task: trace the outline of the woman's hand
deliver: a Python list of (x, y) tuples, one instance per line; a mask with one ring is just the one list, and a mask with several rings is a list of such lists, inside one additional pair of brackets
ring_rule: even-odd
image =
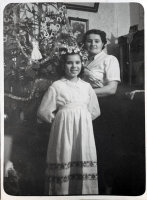
[(89, 69), (88, 68), (84, 68), (84, 76), (89, 77), (91, 76), (91, 73)]
[(89, 69), (85, 68), (84, 71), (84, 79), (88, 81), (86, 82), (88, 82), (93, 86), (94, 84), (94, 86), (99, 88), (103, 87), (103, 85), (100, 80), (94, 77), (94, 75)]
[(111, 95), (114, 95), (116, 92), (118, 84), (118, 81), (111, 81), (110, 83), (109, 81), (107, 85), (102, 87), (103, 88), (96, 88), (94, 89), (97, 96), (99, 97), (103, 97)]

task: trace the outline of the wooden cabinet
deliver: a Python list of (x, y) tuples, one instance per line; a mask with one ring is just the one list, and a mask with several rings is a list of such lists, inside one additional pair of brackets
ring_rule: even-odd
[(134, 33), (129, 33), (128, 35), (120, 37), (119, 40), (120, 57), (120, 61), (121, 73), (122, 83), (125, 84), (129, 85), (131, 88), (144, 89), (144, 30), (140, 30), (142, 31), (137, 31)]

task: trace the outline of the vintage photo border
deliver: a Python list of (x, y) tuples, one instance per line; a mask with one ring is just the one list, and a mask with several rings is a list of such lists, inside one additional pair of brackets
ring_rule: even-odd
[[(0, 74), (1, 82), (0, 87), (1, 95), (0, 93), (1, 101), (0, 107), (1, 111), (0, 115), (1, 129), (1, 177), (1, 197), (0, 199), (5, 200), (37, 200), (41, 199), (46, 200), (72, 200), (118, 200), (135, 200), (133, 199), (139, 200), (143, 200), (147, 199), (147, 190), (143, 195), (139, 196), (102, 196), (104, 195), (92, 196), (89, 195), (85, 196), (57, 196), (37, 196), (14, 196), (8, 195), (4, 192), (3, 185), (3, 170), (4, 150), (4, 128), (3, 124), (4, 114), (4, 101), (3, 97), (4, 93), (4, 79), (3, 75), (4, 71), (2, 67), (0, 67)], [(0, 44), (2, 48), (3, 46), (3, 11), (5, 6), (9, 3), (24, 3), (28, 2), (29, 3), (35, 2), (37, 1), (31, 0), (13, 1), (6, 0), (2, 0), (0, 8), (0, 24), (1, 28), (0, 33)], [(143, 6), (145, 10), (147, 11), (147, 6), (145, 1), (143, 0), (139, 0), (135, 3), (141, 3)], [(101, 0), (101, 3), (118, 3), (120, 2), (119, 0), (109, 1)], [(1, 58), (0, 60), (1, 66), (4, 66), (3, 65), (3, 47), (0, 53)], [(133, 2), (135, 1), (133, 1), (121, 0), (121, 2), (128, 3)], [(146, 64), (147, 56), (147, 51), (145, 51), (145, 62)], [(145, 77), (145, 87), (146, 89), (147, 87), (147, 81)], [(147, 76), (147, 70), (145, 70), (145, 76), (146, 78)], [(145, 110), (147, 113), (147, 106), (145, 103)], [(147, 19), (146, 12), (145, 13), (145, 22)], [(145, 147), (146, 151), (146, 158), (147, 156), (147, 146)], [(145, 38), (147, 38), (147, 34), (145, 30)], [(145, 91), (145, 100), (147, 96)], [(85, 1), (90, 2), (86, 0), (84, 1), (80, 1), (82, 2), (87, 2)], [(45, 2), (41, 0), (37, 2), (43, 2)], [(147, 168), (147, 160), (146, 162), (146, 170)], [(100, 2), (96, 0), (95, 0), (95, 2)], [(145, 121), (147, 122), (146, 118), (145, 116)], [(147, 173), (146, 175), (146, 181), (147, 179)], [(147, 141), (147, 136), (146, 138), (146, 143)], [(146, 50), (146, 46), (145, 44), (145, 48)], [(60, 1), (63, 2), (65, 1)], [(146, 28), (146, 23), (145, 26)], [(145, 43), (146, 45), (146, 40)]]

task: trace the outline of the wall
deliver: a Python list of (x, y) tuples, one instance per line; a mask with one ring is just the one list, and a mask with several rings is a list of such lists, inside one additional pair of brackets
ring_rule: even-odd
[(144, 9), (142, 5), (138, 3), (131, 3), (130, 6), (130, 20), (131, 26), (139, 24), (138, 25), (138, 29), (140, 30), (144, 29)]
[(140, 29), (143, 29), (143, 7), (138, 3), (99, 3), (99, 8), (97, 13), (89, 12), (82, 11), (72, 10), (71, 9), (67, 11), (67, 15), (73, 17), (77, 17), (90, 20), (89, 21), (89, 29), (95, 28), (103, 30), (107, 33), (107, 37), (110, 39), (113, 37), (117, 37), (128, 34), (130, 26), (134, 25), (139, 24)]
[[(74, 10), (68, 10), (68, 16), (77, 17), (85, 19), (89, 19), (89, 29), (95, 28), (103, 30), (107, 33), (107, 37), (110, 38), (111, 38), (111, 34), (115, 37), (119, 36), (118, 35), (118, 16), (118, 12), (120, 17), (120, 13), (126, 13), (123, 17), (127, 16), (127, 20), (124, 20), (126, 24), (126, 21), (130, 21), (128, 19), (128, 8), (129, 4), (127, 3), (122, 7), (117, 4), (113, 3), (100, 3), (99, 6), (98, 13), (80, 11)], [(126, 26), (121, 26), (122, 28), (122, 30), (124, 29), (126, 30), (126, 27), (129, 27), (125, 25)], [(126, 33), (127, 35), (128, 30), (127, 28), (127, 31), (122, 31), (122, 34)], [(120, 11), (120, 6), (123, 9)], [(127, 10), (127, 13), (126, 12)]]

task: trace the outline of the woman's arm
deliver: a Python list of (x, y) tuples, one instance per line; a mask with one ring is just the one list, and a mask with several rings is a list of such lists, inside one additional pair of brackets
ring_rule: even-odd
[(97, 96), (99, 97), (103, 97), (111, 95), (114, 95), (116, 92), (118, 84), (118, 81), (111, 81), (110, 83), (109, 81), (107, 85), (102, 87), (103, 88), (96, 88), (94, 89)]
[(97, 118), (99, 116), (100, 116), (101, 113), (99, 105), (98, 99), (95, 93), (95, 92), (91, 86), (90, 85), (89, 93), (90, 97), (88, 107), (88, 109), (91, 115), (92, 119), (93, 120)]

